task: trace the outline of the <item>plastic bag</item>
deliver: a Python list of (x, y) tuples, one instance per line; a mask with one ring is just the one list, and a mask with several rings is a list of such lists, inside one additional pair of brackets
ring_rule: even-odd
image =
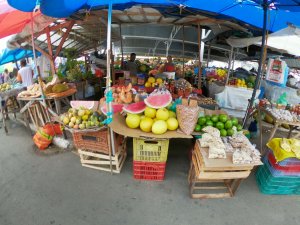
[(180, 129), (187, 135), (191, 135), (194, 130), (196, 125), (197, 119), (198, 121), (198, 116), (200, 109), (199, 107), (194, 107), (182, 105), (177, 105), (176, 108), (177, 119), (178, 119)]

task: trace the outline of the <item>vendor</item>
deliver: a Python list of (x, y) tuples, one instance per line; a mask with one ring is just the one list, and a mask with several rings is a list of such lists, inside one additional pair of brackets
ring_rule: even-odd
[(1, 77), (1, 79), (0, 83), (4, 83), (8, 81), (9, 75), (8, 69), (5, 69)]
[(24, 58), (21, 62), (21, 68), (18, 72), (17, 80), (22, 83), (24, 87), (27, 87), (33, 84), (33, 76), (34, 74), (32, 69), (30, 68), (32, 67), (27, 66), (27, 63), (25, 59)]
[(172, 56), (168, 56), (167, 58), (167, 62), (165, 63), (163, 67), (163, 71), (161, 72), (175, 72), (176, 70), (175, 66), (172, 59)]
[(131, 53), (130, 58), (130, 60), (125, 63), (124, 68), (125, 70), (130, 71), (130, 76), (132, 80), (132, 82), (133, 84), (137, 82), (137, 75), (138, 69), (138, 65), (136, 61), (136, 55), (135, 53)]

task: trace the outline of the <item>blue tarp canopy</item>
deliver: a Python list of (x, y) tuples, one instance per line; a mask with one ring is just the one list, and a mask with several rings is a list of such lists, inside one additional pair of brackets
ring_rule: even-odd
[[(33, 57), (33, 51), (30, 50), (18, 49), (13, 50), (7, 49), (6, 48), (0, 56), (0, 65), (3, 65), (8, 63), (17, 61), (22, 59), (25, 58)], [(39, 56), (42, 54), (40, 52), (36, 52), (36, 55)]]
[[(67, 17), (81, 9), (88, 9), (106, 8), (109, 2), (113, 1), (113, 9), (123, 10), (134, 5), (147, 5), (159, 9), (164, 16), (168, 16), (172, 10), (172, 16), (176, 15), (182, 16), (195, 13), (222, 19), (230, 19), (248, 25), (259, 28), (263, 28), (263, 12), (262, 5), (264, 0), (183, 0), (100, 0), (40, 0), (40, 7), (43, 14), (54, 17)], [(288, 22), (289, 23), (300, 26), (300, 4), (298, 0), (268, 0), (270, 16), (268, 29), (271, 31), (277, 31), (286, 27)], [(24, 11), (28, 11), (28, 2), (38, 2), (35, 0), (8, 0), (9, 4), (18, 9)]]

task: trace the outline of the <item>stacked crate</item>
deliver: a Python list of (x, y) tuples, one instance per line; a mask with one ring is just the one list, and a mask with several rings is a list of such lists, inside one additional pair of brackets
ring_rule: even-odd
[(168, 154), (169, 140), (150, 140), (139, 138), (133, 138), (133, 151), (134, 155), (133, 164), (133, 175), (135, 179), (140, 180), (149, 180), (160, 181), (164, 180), (166, 164)]
[[(104, 127), (104, 129), (96, 131), (78, 131), (73, 133), (73, 139), (75, 147), (77, 148), (82, 166), (94, 169), (110, 172), (116, 173), (120, 173), (125, 161), (127, 155), (126, 150), (126, 140), (121, 136), (114, 133), (113, 144), (112, 146), (111, 143), (110, 133), (108, 129)], [(115, 149), (115, 154), (113, 155), (111, 149), (113, 145)]]
[(256, 174), (256, 178), (258, 186), (261, 192), (265, 194), (291, 195), (300, 195), (300, 160), (295, 158), (287, 159), (277, 163), (275, 157), (271, 151), (266, 154), (264, 158), (264, 165), (259, 167)]

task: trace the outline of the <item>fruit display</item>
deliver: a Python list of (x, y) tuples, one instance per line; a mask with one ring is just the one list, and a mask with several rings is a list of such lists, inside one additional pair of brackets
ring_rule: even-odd
[(206, 77), (210, 80), (212, 80), (225, 81), (227, 76), (227, 70), (222, 68), (207, 68), (205, 69), (206, 75)]
[(235, 132), (236, 131), (241, 131), (243, 126), (239, 124), (237, 118), (230, 118), (226, 115), (225, 114), (221, 114), (219, 115), (208, 115), (199, 117), (195, 129), (196, 132), (200, 132), (204, 128), (208, 126), (212, 126), (216, 128), (220, 131), (220, 135), (223, 137), (228, 136), (232, 136)]
[(170, 111), (165, 108), (155, 109), (147, 106), (145, 109), (143, 114), (127, 114), (126, 121), (126, 125), (130, 128), (134, 129), (139, 128), (143, 131), (146, 132), (151, 132), (154, 134), (160, 135), (163, 134), (169, 130), (172, 131), (176, 130), (178, 127), (178, 122), (176, 118), (176, 114), (172, 111)]
[(69, 109), (67, 113), (61, 115), (60, 118), (60, 122), (70, 129), (80, 130), (89, 129), (96, 129), (104, 126), (103, 122), (106, 118), (107, 117), (103, 114), (96, 111), (93, 112), (93, 111), (84, 107), (79, 107), (78, 109), (72, 108)]
[(7, 83), (2, 83), (4, 84), (0, 84), (0, 92), (4, 92), (9, 90), (13, 88), (13, 86)]
[(164, 82), (162, 78), (159, 78), (155, 79), (155, 78), (150, 76), (146, 82), (145, 85), (146, 88), (155, 87), (162, 87), (163, 83)]
[(239, 78), (237, 79), (235, 78), (229, 81), (229, 85), (235, 86), (238, 87), (249, 88), (253, 89), (254, 85), (253, 81), (248, 81), (247, 79), (247, 81), (244, 79), (239, 79)]
[[(126, 86), (124, 86), (112, 87), (113, 96), (114, 100), (115, 103), (124, 104), (129, 104), (133, 102), (134, 101), (138, 101), (138, 99), (134, 99), (132, 89), (132, 85), (131, 83)], [(101, 105), (104, 104), (105, 100), (105, 97), (104, 97), (100, 99), (100, 103)]]
[[(125, 104), (112, 103), (112, 112), (114, 113), (118, 113), (122, 112), (124, 105)], [(102, 113), (105, 115), (107, 115), (107, 104), (102, 104), (101, 108), (100, 108)]]
[(141, 102), (133, 103), (125, 106), (124, 105), (122, 109), (127, 113), (134, 114), (139, 114), (144, 112), (146, 108), (146, 104), (142, 101)]
[(297, 115), (297, 114), (294, 113), (289, 111), (289, 110), (273, 108), (267, 108), (266, 110), (272, 114), (272, 116), (273, 116), (279, 120), (282, 120), (290, 122), (299, 122)]
[(164, 89), (156, 89), (144, 100), (145, 104), (149, 107), (156, 109), (167, 107), (172, 101), (172, 96), (168, 90)]
[[(23, 98), (29, 97), (34, 98), (40, 97), (41, 96), (40, 85), (36, 83), (30, 86), (28, 86), (26, 91), (23, 91), (18, 94), (18, 97)], [(46, 87), (45, 86), (44, 82), (43, 84), (42, 82), (42, 88)]]

